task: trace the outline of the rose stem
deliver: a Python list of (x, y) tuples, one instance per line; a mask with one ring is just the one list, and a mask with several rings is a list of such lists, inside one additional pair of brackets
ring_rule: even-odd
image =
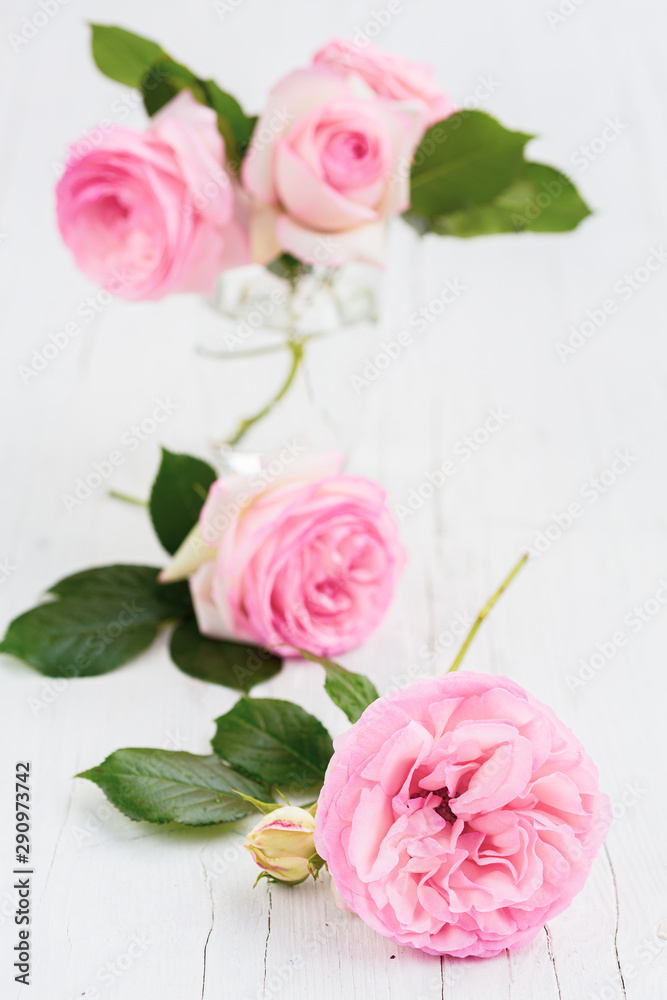
[(148, 507), (148, 502), (121, 492), (114, 490), (110, 490), (108, 494), (112, 498), (131, 504), (144, 507)]
[(448, 672), (456, 671), (460, 665), (479, 627), (499, 598), (503, 593), (528, 560), (529, 554), (525, 553), (520, 559), (493, 595), (479, 613)]
[(225, 443), (230, 446), (234, 446), (240, 442), (250, 428), (269, 414), (274, 407), (285, 395), (289, 389), (297, 373), (303, 357), (303, 345), (302, 341), (289, 340), (287, 345), (292, 353), (292, 363), (286, 379), (274, 397), (257, 413), (253, 416), (242, 420), (232, 438), (228, 439)]

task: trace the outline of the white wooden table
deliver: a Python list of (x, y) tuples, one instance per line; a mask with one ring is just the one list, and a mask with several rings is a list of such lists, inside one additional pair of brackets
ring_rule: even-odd
[[(108, 676), (59, 685), (4, 657), (0, 706), (1, 769), (0, 976), (2, 997), (38, 1000), (311, 1000), (437, 1000), (612, 1000), (659, 1000), (667, 996), (667, 771), (665, 759), (667, 519), (665, 457), (667, 339), (664, 335), (665, 264), (644, 280), (644, 260), (667, 246), (664, 14), (648, 0), (627, 4), (583, 0), (558, 7), (556, 0), (467, 4), (415, 0), (394, 17), (378, 42), (436, 65), (438, 78), (458, 102), (475, 95), (508, 125), (540, 133), (531, 154), (569, 169), (598, 213), (573, 235), (419, 242), (400, 224), (393, 236), (382, 328), (330, 344), (311, 360), (312, 379), (339, 415), (355, 415), (349, 469), (378, 479), (398, 504), (447, 458), (455, 459), (457, 473), (402, 526), (411, 559), (389, 617), (377, 635), (343, 661), (371, 675), (381, 690), (414, 675), (446, 669), (452, 657), (450, 625), (479, 608), (525, 546), (544, 548), (496, 609), (470, 652), (467, 669), (506, 673), (555, 708), (584, 742), (614, 803), (615, 822), (583, 893), (530, 946), (493, 960), (444, 961), (395, 946), (334, 907), (325, 881), (291, 890), (251, 886), (256, 872), (242, 846), (246, 826), (174, 833), (126, 820), (93, 785), (71, 777), (119, 747), (143, 745), (206, 752), (214, 718), (233, 705), (233, 692), (188, 678), (171, 665), (163, 642), (138, 661)], [(3, 611), (6, 620), (32, 605), (44, 588), (70, 571), (117, 561), (159, 563), (162, 556), (142, 510), (108, 499), (107, 487), (147, 495), (161, 445), (206, 457), (212, 427), (191, 346), (204, 307), (190, 296), (141, 306), (112, 301), (26, 385), (18, 373), (97, 291), (76, 272), (54, 225), (53, 186), (65, 144), (104, 119), (120, 120), (128, 92), (96, 73), (89, 55), (86, 21), (115, 22), (151, 37), (258, 109), (269, 84), (331, 36), (354, 33), (381, 5), (355, 0), (238, 0), (191, 3), (69, 0), (16, 52), (9, 39), (40, 6), (12, 0), (2, 10), (0, 211), (2, 307), (3, 508), (0, 529)], [(34, 768), (34, 984), (28, 989), (14, 984), (11, 796), (15, 760), (28, 758)], [(459, 279), (466, 291), (372, 384), (356, 397), (349, 378), (449, 280)], [(255, 693), (299, 699), (337, 733), (346, 721), (324, 696), (319, 668), (294, 664)], [(125, 458), (110, 481), (69, 514), (61, 497), (118, 446)], [(266, 365), (254, 390), (221, 371), (224, 411), (233, 423), (278, 379)], [(165, 396), (179, 404), (173, 416), (134, 448), (122, 443)], [(556, 349), (610, 298), (618, 308), (564, 361)], [(277, 442), (299, 429), (305, 396), (299, 388), (270, 425)], [(479, 438), (489, 409), (505, 412), (501, 428), (465, 459), (465, 435)], [(562, 531), (555, 525), (574, 502), (582, 512)], [(143, 114), (135, 108), (125, 122), (140, 127)]]

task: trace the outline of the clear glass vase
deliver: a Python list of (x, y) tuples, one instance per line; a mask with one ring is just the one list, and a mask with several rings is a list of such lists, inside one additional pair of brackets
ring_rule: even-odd
[(336, 269), (316, 268), (290, 282), (257, 265), (224, 272), (214, 295), (204, 301), (206, 307), (198, 318), (195, 347), (198, 389), (215, 450), (222, 461), (230, 449), (271, 451), (296, 436), (313, 449), (334, 447), (345, 452), (357, 427), (361, 401), (350, 377), (376, 342), (382, 272), (367, 265), (352, 264)]

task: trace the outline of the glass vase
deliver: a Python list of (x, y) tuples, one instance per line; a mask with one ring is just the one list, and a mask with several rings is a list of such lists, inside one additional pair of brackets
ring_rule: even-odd
[(224, 272), (198, 320), (195, 346), (196, 382), (215, 453), (222, 462), (231, 450), (271, 452), (296, 435), (309, 449), (335, 448), (345, 452), (359, 425), (360, 395), (354, 388), (352, 376), (376, 341), (382, 272), (370, 266), (351, 264), (338, 268), (315, 268), (290, 281), (258, 265)]

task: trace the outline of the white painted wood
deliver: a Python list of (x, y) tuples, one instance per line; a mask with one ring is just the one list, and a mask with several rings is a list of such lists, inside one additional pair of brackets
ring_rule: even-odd
[[(205, 752), (214, 717), (232, 706), (233, 694), (180, 675), (159, 645), (139, 661), (106, 677), (69, 684), (61, 690), (17, 662), (2, 662), (0, 841), (11, 843), (10, 786), (15, 758), (34, 761), (35, 861), (34, 984), (28, 993), (11, 979), (11, 875), (7, 855), (0, 874), (1, 996), (47, 1000), (238, 1000), (383, 999), (663, 1000), (667, 975), (665, 676), (666, 613), (661, 609), (635, 632), (626, 617), (654, 596), (667, 572), (665, 497), (666, 349), (662, 318), (667, 266), (624, 302), (613, 286), (666, 240), (663, 11), (647, 0), (628, 5), (586, 0), (553, 24), (557, 1), (457, 4), (423, 0), (405, 5), (378, 41), (436, 65), (438, 79), (461, 103), (486, 80), (488, 107), (510, 125), (540, 133), (532, 154), (569, 168), (598, 213), (574, 235), (422, 243), (405, 229), (394, 231), (381, 329), (321, 346), (310, 360), (311, 379), (333, 408), (356, 414), (350, 468), (377, 478), (398, 504), (499, 406), (509, 415), (503, 426), (402, 528), (411, 559), (391, 614), (377, 636), (345, 659), (385, 688), (412, 673), (446, 668), (451, 657), (448, 632), (457, 615), (475, 613), (522, 549), (577, 500), (584, 512), (514, 584), (477, 639), (466, 667), (508, 674), (555, 708), (588, 746), (615, 805), (616, 820), (584, 892), (529, 947), (492, 961), (443, 961), (395, 947), (334, 907), (326, 885), (250, 890), (255, 871), (242, 847), (243, 830), (171, 833), (132, 823), (107, 807), (98, 789), (70, 777), (120, 746), (151, 745)], [(96, 290), (76, 272), (55, 231), (52, 172), (67, 143), (104, 118), (119, 118), (121, 88), (96, 73), (88, 53), (86, 21), (112, 21), (161, 40), (168, 49), (257, 108), (269, 85), (328, 38), (362, 27), (381, 3), (243, 0), (220, 19), (213, 4), (72, 0), (16, 52), (8, 36), (40, 7), (11, 0), (2, 10), (0, 211), (3, 362), (4, 493), (0, 551), (14, 569), (1, 589), (6, 620), (31, 605), (44, 587), (69, 571), (111, 561), (156, 561), (162, 557), (142, 511), (110, 500), (102, 488), (69, 515), (60, 498), (167, 395), (180, 405), (158, 433), (126, 456), (109, 485), (144, 496), (158, 462), (158, 446), (204, 453), (212, 428), (191, 348), (202, 305), (188, 297), (142, 306), (113, 302), (44, 371), (24, 386), (17, 372)], [(466, 291), (359, 399), (352, 399), (349, 376), (449, 279), (459, 278)], [(338, 733), (345, 721), (323, 696), (318, 667), (293, 664), (262, 692), (300, 699)], [(554, 346), (611, 296), (620, 308), (569, 361), (561, 361)], [(301, 387), (254, 440), (289, 437), (303, 421), (305, 395)], [(638, 459), (595, 504), (581, 495), (588, 481), (609, 467), (618, 448)], [(568, 678), (621, 628), (630, 638), (587, 682), (573, 690)], [(619, 137), (583, 170), (576, 150), (602, 133), (607, 117), (621, 122)], [(242, 379), (222, 374), (230, 421), (247, 413), (249, 400)], [(128, 965), (125, 955), (136, 937), (149, 943)], [(266, 368), (258, 388), (263, 392), (277, 373)]]

